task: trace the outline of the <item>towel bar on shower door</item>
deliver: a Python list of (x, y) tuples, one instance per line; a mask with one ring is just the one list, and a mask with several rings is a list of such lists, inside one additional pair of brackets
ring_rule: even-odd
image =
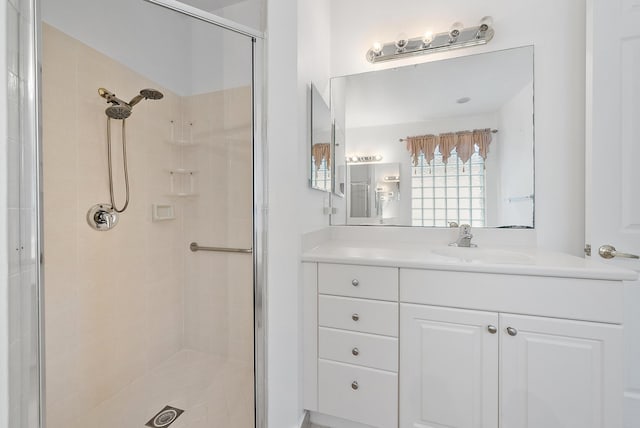
[(231, 248), (215, 247), (210, 247), (200, 246), (195, 242), (190, 243), (190, 249), (192, 252), (203, 251), (217, 252), (234, 253), (252, 254), (252, 249)]

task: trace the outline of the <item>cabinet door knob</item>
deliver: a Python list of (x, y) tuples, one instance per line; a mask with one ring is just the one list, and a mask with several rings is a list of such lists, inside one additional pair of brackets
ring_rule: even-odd
[(360, 286), (359, 285), (359, 280), (357, 279), (353, 279), (352, 282), (351, 282), (354, 287)]
[(351, 385), (351, 386), (353, 390), (358, 390), (359, 386), (357, 381), (353, 381)]
[(354, 321), (358, 321), (359, 319), (359, 314), (356, 313), (352, 315), (352, 320)]
[(359, 350), (357, 347), (352, 349), (352, 353), (354, 356), (358, 356), (359, 354)]
[(496, 326), (492, 325), (489, 325), (487, 328), (488, 332), (492, 334), (496, 334), (498, 330)]
[(509, 335), (512, 336), (516, 336), (518, 333), (517, 329), (516, 329), (512, 327), (508, 327), (506, 330)]

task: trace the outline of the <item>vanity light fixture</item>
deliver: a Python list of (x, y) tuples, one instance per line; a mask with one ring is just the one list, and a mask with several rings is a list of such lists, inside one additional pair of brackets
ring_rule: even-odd
[(366, 156), (348, 156), (346, 159), (347, 163), (366, 163), (379, 162), (384, 158), (380, 155), (370, 155)]
[(381, 62), (425, 54), (486, 44), (494, 38), (493, 20), (489, 15), (481, 19), (478, 25), (466, 28), (461, 22), (455, 22), (447, 32), (434, 33), (430, 31), (425, 32), (421, 37), (407, 38), (404, 34), (400, 34), (396, 41), (383, 43), (377, 42), (367, 51), (366, 58), (371, 63)]

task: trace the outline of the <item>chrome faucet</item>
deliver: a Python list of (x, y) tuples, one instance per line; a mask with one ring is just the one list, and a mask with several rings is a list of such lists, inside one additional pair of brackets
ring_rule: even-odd
[(471, 234), (471, 226), (467, 224), (463, 224), (459, 226), (459, 234), (458, 239), (450, 244), (450, 246), (464, 247), (468, 248), (473, 247), (477, 247), (477, 245), (471, 243), (471, 239), (473, 238), (473, 234)]

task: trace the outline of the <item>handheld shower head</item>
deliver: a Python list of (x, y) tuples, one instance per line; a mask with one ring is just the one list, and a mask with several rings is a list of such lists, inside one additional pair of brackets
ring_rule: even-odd
[(162, 99), (164, 97), (163, 93), (157, 90), (148, 88), (140, 91), (140, 95), (142, 95), (145, 99), (158, 100)]
[(148, 88), (141, 90), (139, 95), (135, 96), (128, 104), (132, 107), (144, 99), (153, 100), (159, 100), (164, 97), (163, 93), (157, 90)]
[(106, 114), (109, 118), (118, 120), (127, 119), (132, 114), (132, 110), (130, 106), (117, 104), (107, 108), (105, 111)]

